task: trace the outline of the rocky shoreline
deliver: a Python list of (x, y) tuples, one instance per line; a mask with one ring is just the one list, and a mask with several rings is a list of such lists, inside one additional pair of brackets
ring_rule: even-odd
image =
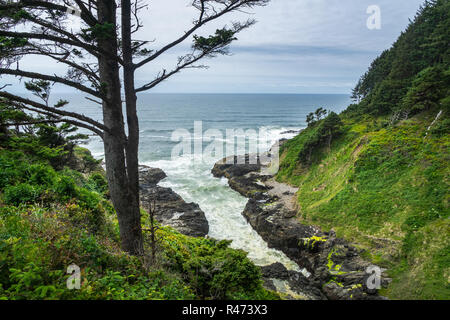
[[(372, 289), (371, 283), (375, 284), (379, 280), (380, 285), (386, 287), (391, 280), (382, 274), (377, 280), (374, 273), (366, 273), (367, 268), (374, 265), (360, 257), (362, 252), (343, 239), (337, 238), (334, 232), (323, 232), (317, 227), (302, 224), (296, 217), (298, 209), (295, 193), (298, 189), (278, 182), (264, 170), (265, 165), (255, 161), (248, 161), (255, 156), (243, 156), (223, 159), (215, 164), (211, 173), (218, 178), (227, 177), (230, 187), (249, 199), (243, 213), (248, 222), (268, 244), (272, 248), (282, 251), (301, 268), (305, 268), (312, 274), (307, 278), (301, 274), (294, 275), (280, 264), (276, 264), (262, 268), (265, 279), (271, 278), (286, 279), (291, 287), (303, 292), (308, 298), (317, 299), (346, 300), (351, 299), (386, 299), (379, 295), (377, 289)], [(270, 283), (266, 281), (266, 286), (271, 287)]]
[[(280, 250), (307, 272), (288, 270), (280, 263), (261, 267), (265, 287), (284, 294), (286, 299), (384, 299), (376, 291), (367, 287), (367, 281), (370, 276), (365, 269), (372, 265), (360, 257), (362, 252), (343, 239), (337, 238), (334, 232), (322, 232), (319, 228), (302, 224), (296, 218), (297, 208), (295, 195), (298, 189), (275, 181), (273, 176), (262, 170), (264, 166), (249, 155), (222, 160), (215, 164), (211, 172), (216, 178), (226, 177), (231, 188), (249, 199), (242, 214), (250, 224), (271, 247)], [(170, 226), (185, 235), (197, 237), (206, 237), (210, 228), (204, 213), (196, 203), (188, 203), (170, 188), (158, 186), (159, 182), (167, 176), (162, 169), (140, 166), (140, 191), (142, 207), (147, 208), (152, 204), (156, 205), (155, 218), (163, 225)], [(381, 276), (380, 284), (387, 287), (390, 279)]]
[(196, 237), (203, 237), (207, 235), (209, 231), (209, 225), (204, 213), (196, 203), (188, 203), (170, 188), (163, 187), (156, 185), (167, 176), (164, 171), (160, 169), (141, 165), (139, 169), (140, 191), (141, 205), (145, 208), (155, 205), (155, 219), (163, 225), (172, 227), (179, 232), (186, 235)]
[[(204, 213), (196, 203), (187, 203), (176, 193), (172, 189), (163, 187), (156, 185), (167, 176), (164, 171), (160, 169), (141, 165), (139, 169), (141, 205), (145, 208), (155, 205), (155, 219), (163, 225), (172, 227), (179, 232), (186, 235), (196, 237), (203, 237), (207, 236), (209, 229), (209, 225)], [(290, 299), (314, 299), (321, 296), (321, 293), (313, 288), (309, 290), (304, 290), (308, 285), (308, 281), (304, 274), (294, 271), (287, 270), (280, 262), (272, 265), (261, 267), (262, 274), (264, 282), (266, 288), (284, 294), (285, 298)]]

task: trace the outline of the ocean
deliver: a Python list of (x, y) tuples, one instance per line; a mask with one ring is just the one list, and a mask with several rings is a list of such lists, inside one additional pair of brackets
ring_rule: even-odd
[[(168, 176), (159, 184), (164, 187), (170, 187), (187, 201), (197, 203), (205, 213), (210, 226), (209, 237), (232, 240), (232, 247), (242, 249), (249, 253), (249, 257), (256, 265), (267, 265), (279, 261), (291, 269), (296, 269), (296, 265), (289, 260), (282, 252), (270, 248), (252, 228), (241, 214), (248, 200), (228, 187), (226, 179), (217, 179), (212, 176), (211, 170), (215, 162), (231, 152), (238, 154), (248, 152), (254, 139), (251, 135), (246, 139), (227, 135), (227, 130), (237, 130), (236, 133), (265, 131), (269, 141), (265, 148), (279, 139), (293, 137), (296, 131), (306, 127), (305, 116), (320, 107), (337, 112), (344, 110), (351, 102), (348, 95), (278, 94), (143, 94), (138, 97), (138, 111), (140, 123), (140, 148), (139, 163), (163, 169)], [(101, 119), (101, 107), (79, 97), (64, 97), (72, 103), (66, 108), (80, 112), (97, 119)], [(198, 139), (203, 150), (213, 141), (223, 144), (223, 154), (218, 148), (207, 157), (194, 153)], [(100, 138), (91, 137), (87, 145), (95, 157), (103, 158), (103, 147)], [(185, 153), (172, 154), (181, 144), (179, 138), (183, 136), (193, 138), (185, 145)], [(194, 125), (200, 133), (210, 132), (215, 136), (209, 141), (203, 137), (194, 134)]]

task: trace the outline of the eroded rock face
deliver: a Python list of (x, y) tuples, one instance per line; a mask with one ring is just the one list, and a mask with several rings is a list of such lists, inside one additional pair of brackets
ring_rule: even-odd
[(157, 183), (167, 177), (167, 176), (163, 170), (158, 168), (154, 168), (146, 166), (141, 165), (140, 167), (139, 165), (139, 174), (140, 186), (145, 188), (146, 187), (152, 187), (157, 185)]
[(156, 184), (167, 176), (162, 169), (154, 168), (144, 166), (140, 166), (139, 174), (140, 176), (140, 189), (141, 205), (145, 208), (155, 205), (155, 219), (163, 225), (171, 226), (182, 234), (195, 237), (202, 237), (208, 234), (209, 230), (209, 225), (204, 213), (196, 203), (187, 203), (176, 193), (170, 188), (164, 188)]
[[(307, 295), (313, 298), (324, 299), (381, 299), (376, 290), (367, 288), (369, 274), (365, 271), (371, 264), (360, 257), (360, 251), (343, 239), (336, 238), (334, 232), (326, 233), (315, 227), (302, 224), (295, 216), (297, 212), (296, 207), (295, 190), (288, 186), (282, 186), (270, 176), (260, 173), (262, 166), (253, 167), (249, 164), (223, 164), (223, 160), (213, 167), (213, 175), (217, 177), (227, 177), (230, 187), (249, 199), (243, 213), (244, 217), (268, 244), (272, 248), (282, 251), (301, 268), (305, 268), (311, 273), (311, 277), (296, 277), (297, 284), (291, 279), (289, 285), (293, 288), (302, 288)], [(279, 265), (268, 268), (263, 268), (267, 285), (271, 287), (269, 282), (270, 274), (275, 274), (279, 277), (287, 278), (290, 271), (283, 270)], [(387, 287), (390, 279), (381, 277), (380, 284)], [(253, 156), (246, 156), (246, 160)]]
[(255, 156), (247, 155), (242, 156), (233, 156), (225, 158), (215, 164), (212, 170), (212, 174), (216, 177), (225, 177), (229, 179), (235, 177), (240, 177), (250, 172), (256, 172), (260, 170), (261, 164), (259, 158)]
[[(278, 262), (273, 264), (266, 266), (261, 267), (262, 277), (263, 275), (264, 283), (265, 287), (272, 290), (277, 290), (276, 285), (274, 284), (277, 280), (285, 282), (288, 286), (290, 291), (300, 296), (303, 295), (305, 298), (310, 299), (318, 300), (319, 299), (326, 299), (326, 298), (320, 289), (315, 286), (303, 273), (287, 269), (283, 264)], [(290, 298), (296, 298), (291, 296)]]

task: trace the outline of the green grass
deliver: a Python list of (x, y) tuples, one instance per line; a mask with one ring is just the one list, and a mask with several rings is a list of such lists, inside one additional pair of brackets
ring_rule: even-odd
[[(305, 222), (318, 225), (325, 229), (333, 228), (338, 234), (368, 250), (366, 256), (375, 262), (389, 268), (394, 281), (385, 294), (392, 298), (433, 299), (450, 299), (449, 275), (450, 269), (449, 237), (450, 233), (448, 200), (449, 196), (449, 134), (430, 134), (424, 139), (426, 129), (437, 114), (429, 112), (392, 126), (386, 126), (386, 119), (346, 119), (344, 132), (332, 145), (331, 150), (316, 149), (311, 166), (297, 162), (295, 155), (302, 149), (302, 142), (307, 138), (308, 130), (303, 132), (284, 146), (281, 167), (277, 179), (298, 186), (299, 218)], [(436, 125), (438, 129), (447, 120), (444, 116)]]

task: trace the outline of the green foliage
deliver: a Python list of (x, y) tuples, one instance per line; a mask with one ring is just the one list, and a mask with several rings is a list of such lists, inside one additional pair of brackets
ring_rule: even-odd
[(63, 199), (70, 199), (76, 196), (77, 196), (77, 190), (75, 182), (73, 178), (69, 176), (59, 176), (57, 180), (53, 187), (53, 190)]
[(229, 248), (231, 241), (219, 241), (211, 239), (191, 238), (185, 236), (181, 236), (168, 228), (163, 228), (158, 230), (159, 236), (162, 239), (166, 257), (170, 264), (171, 268), (181, 273), (191, 286), (196, 294), (204, 299), (275, 299), (277, 296), (266, 291), (262, 287), (260, 270), (247, 257), (247, 253), (241, 250), (236, 250)]
[[(377, 263), (389, 268), (389, 275), (395, 279), (385, 294), (392, 298), (431, 299), (448, 299), (448, 274), (450, 267), (448, 252), (450, 229), (448, 225), (448, 160), (449, 135), (439, 133), (448, 129), (448, 118), (445, 113), (433, 126), (425, 140), (426, 131), (437, 115), (429, 111), (393, 126), (383, 127), (384, 119), (369, 118), (357, 121), (345, 119), (346, 128), (333, 144), (331, 150), (325, 153), (306, 169), (300, 164), (292, 165), (290, 174), (286, 169), (293, 154), (298, 153), (308, 135), (309, 128), (287, 143), (282, 155), (278, 179), (292, 183), (299, 187), (298, 197), (301, 219), (307, 224), (319, 225), (326, 229), (332, 228), (343, 236), (368, 250)], [(432, 128), (438, 128), (434, 134)]]
[(357, 108), (352, 108), (352, 114), (390, 114), (400, 109), (414, 113), (424, 109), (433, 108), (439, 104), (439, 100), (448, 95), (449, 82), (447, 76), (442, 77), (449, 68), (450, 58), (449, 41), (450, 19), (450, 3), (446, 0), (433, 0), (425, 2), (418, 12), (415, 18), (390, 49), (382, 53), (371, 65), (369, 69), (358, 82), (352, 94), (353, 99), (359, 103)]
[[(299, 186), (298, 198), (301, 219), (310, 224), (316, 224), (326, 229), (333, 228), (340, 235), (366, 249), (367, 254), (375, 263), (387, 267), (394, 282), (382, 293), (394, 299), (449, 299), (450, 251), (448, 193), (449, 187), (448, 182), (450, 87), (449, 69), (450, 65), (450, 2), (445, 0), (432, 0), (425, 3), (407, 29), (390, 49), (382, 53), (371, 65), (368, 71), (361, 77), (352, 93), (352, 97), (357, 103), (349, 106), (340, 116), (346, 125), (328, 151), (324, 153), (319, 143), (311, 152), (307, 147), (319, 136), (318, 128), (321, 122), (313, 123), (299, 135), (283, 145), (280, 168), (277, 178)], [(306, 151), (312, 160), (308, 167), (294, 157)]]
[(10, 123), (18, 122), (30, 119), (24, 112), (13, 107), (2, 104), (0, 100), (0, 145), (5, 145), (10, 135), (10, 131), (8, 125)]
[(335, 138), (341, 134), (343, 129), (343, 124), (339, 116), (335, 113), (331, 111), (326, 118), (319, 121), (317, 121), (301, 132), (299, 135), (283, 144), (281, 148), (282, 158), (280, 165), (280, 172), (278, 173), (278, 177), (297, 175), (296, 171), (300, 174), (302, 168), (306, 169), (308, 166), (317, 161), (322, 157), (321, 151), (324, 147), (331, 148), (331, 144)]
[(303, 246), (312, 250), (313, 250), (316, 248), (316, 244), (320, 244), (322, 242), (326, 242), (327, 240), (326, 238), (317, 236), (314, 235), (313, 237), (301, 239), (303, 240)]
[[(17, 151), (12, 148), (30, 141), (41, 147), (40, 140), (34, 137), (18, 136), (11, 132), (5, 147), (0, 150), (0, 299), (215, 299), (219, 298), (236, 299), (278, 299), (277, 295), (263, 289), (259, 269), (246, 256), (245, 252), (229, 248), (229, 242), (186, 237), (168, 228), (160, 229), (162, 241), (158, 263), (150, 266), (146, 257), (132, 257), (121, 251), (118, 223), (112, 205), (106, 198), (108, 191), (107, 182), (96, 161), (86, 149), (76, 148), (75, 153), (78, 165), (85, 174), (68, 168), (58, 170), (51, 166), (47, 157), (36, 151), (27, 150)], [(82, 267), (81, 273), (82, 281), (80, 290), (67, 290), (66, 283), (68, 276), (65, 271), (72, 262)], [(148, 215), (144, 213), (142, 221), (148, 224)], [(55, 148), (48, 147), (49, 152), (55, 152)]]
[[(93, 222), (82, 222), (78, 219), (87, 213), (79, 204), (70, 203), (63, 206), (50, 207), (32, 206), (0, 206), (0, 282), (3, 286), (0, 290), (0, 298), (13, 299), (207, 299), (216, 298), (239, 299), (278, 299), (277, 295), (262, 289), (259, 269), (250, 262), (243, 251), (230, 249), (229, 242), (209, 239), (185, 237), (169, 228), (162, 228), (158, 231), (162, 239), (161, 248), (162, 266), (148, 266), (145, 257), (132, 257), (122, 252), (115, 220), (106, 219), (103, 223), (109, 233), (92, 233), (91, 229)], [(67, 266), (73, 263), (81, 266), (81, 290), (67, 290), (66, 283), (69, 275), (65, 273)]]
[(25, 88), (33, 94), (46, 102), (48, 102), (50, 90), (51, 90), (51, 85), (50, 81), (40, 80), (33, 79), (33, 80), (26, 82), (25, 83)]
[(97, 40), (102, 40), (115, 39), (116, 35), (116, 31), (114, 25), (110, 23), (104, 23), (102, 24), (97, 24), (92, 27), (87, 28), (85, 29), (81, 29), (82, 33), (81, 35), (85, 41), (91, 42)]
[(207, 38), (200, 36), (194, 35), (194, 41), (193, 48), (201, 51), (205, 53), (208, 53), (227, 46), (229, 44), (233, 41), (237, 39), (235, 36), (235, 31), (224, 28), (222, 29), (217, 29), (214, 35), (211, 35)]
[(42, 190), (38, 187), (30, 185), (25, 183), (22, 183), (15, 186), (10, 186), (6, 187), (3, 191), (4, 195), (4, 202), (7, 204), (18, 205), (22, 203), (32, 203), (38, 200), (40, 196)]
[[(106, 238), (92, 235), (81, 225), (74, 222), (64, 222), (60, 215), (65, 216), (66, 208), (58, 208), (58, 213), (37, 207), (31, 207), (24, 209), (13, 207), (3, 207), (0, 213), (0, 281), (1, 285), (0, 298), (14, 299), (191, 299), (195, 298), (187, 285), (175, 274), (156, 269), (148, 272), (141, 258), (131, 257), (118, 250), (118, 240), (105, 242)], [(65, 273), (67, 266), (73, 262), (82, 266), (81, 275), (81, 290), (67, 290), (66, 283), (69, 275)]]
[(5, 58), (11, 55), (14, 51), (23, 47), (28, 44), (28, 39), (25, 38), (9, 37), (0, 36), (0, 58)]
[(440, 121), (430, 130), (432, 135), (436, 135), (435, 136), (440, 138), (444, 136), (445, 135), (449, 135), (450, 133), (450, 118), (446, 117)]
[(439, 66), (431, 67), (425, 69), (418, 74), (414, 80), (403, 101), (402, 108), (410, 111), (414, 114), (426, 110), (436, 109), (440, 107), (442, 99), (450, 95), (450, 70), (444, 70), (440, 64)]
[[(325, 152), (323, 146), (315, 143), (320, 135), (319, 128), (325, 120), (315, 123), (313, 114), (309, 115), (309, 126), (296, 137), (283, 144), (278, 180), (288, 182), (299, 187), (298, 197), (299, 217), (304, 223), (318, 225), (325, 229), (334, 229), (340, 237), (344, 237), (366, 250), (366, 257), (379, 265), (386, 267), (393, 283), (381, 293), (393, 299), (450, 299), (449, 277), (450, 273), (449, 176), (448, 165), (450, 96), (449, 92), (450, 40), (450, 1), (435, 0), (426, 2), (410, 25), (393, 46), (374, 61), (366, 74), (362, 76), (351, 96), (358, 103), (350, 105), (340, 116), (344, 124), (340, 134)], [(329, 256), (329, 268), (334, 272), (340, 271)], [(310, 166), (305, 166), (305, 153)]]
[(22, 9), (10, 9), (8, 10), (1, 10), (0, 13), (0, 17), (8, 17), (15, 21), (16, 23), (21, 21), (22, 20), (30, 17), (30, 15), (26, 10)]
[[(53, 167), (60, 169), (74, 158), (73, 152), (77, 143), (81, 143), (89, 137), (83, 134), (76, 134), (78, 128), (68, 124), (64, 123), (60, 125), (53, 123), (45, 123), (45, 120), (52, 120), (52, 119), (39, 116), (34, 117), (26, 113), (19, 108), (9, 106), (0, 101), (0, 147), (6, 148), (12, 150), (20, 150), (32, 156), (49, 161)], [(27, 83), (28, 89), (34, 94), (47, 101), (49, 94), (49, 82), (33, 81)], [(9, 129), (16, 123), (22, 123), (27, 122), (32, 124), (26, 125), (22, 132), (18, 126), (13, 130)], [(55, 106), (63, 106), (68, 102), (60, 100)], [(93, 165), (89, 164), (90, 168)]]
[(93, 190), (101, 194), (106, 194), (108, 190), (108, 184), (106, 178), (100, 173), (96, 172), (89, 176), (87, 183), (92, 189)]
[(74, 168), (82, 172), (90, 172), (97, 171), (100, 169), (102, 170), (100, 166), (101, 160), (98, 160), (94, 158), (88, 149), (82, 148), (79, 146), (75, 146), (73, 150), (73, 160), (72, 158), (73, 166)]
[(306, 121), (309, 127), (310, 126), (314, 125), (317, 121), (319, 121), (327, 114), (327, 110), (326, 110), (322, 108), (318, 108), (315, 112), (312, 112), (307, 115), (306, 120)]

